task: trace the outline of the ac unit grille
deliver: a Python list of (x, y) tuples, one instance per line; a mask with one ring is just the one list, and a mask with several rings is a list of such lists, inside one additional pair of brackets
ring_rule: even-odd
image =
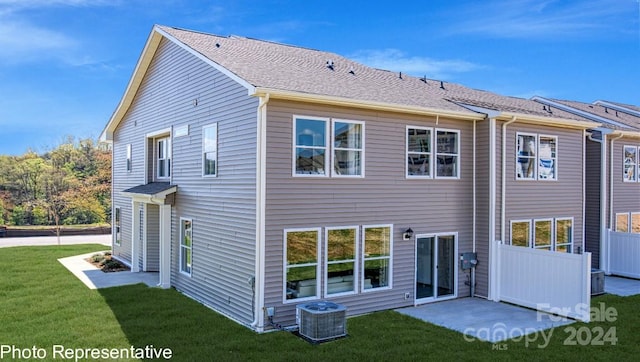
[(346, 307), (335, 303), (327, 302), (315, 302), (298, 305), (296, 309), (298, 325), (299, 329), (298, 333), (303, 337), (313, 342), (319, 342), (346, 336)]

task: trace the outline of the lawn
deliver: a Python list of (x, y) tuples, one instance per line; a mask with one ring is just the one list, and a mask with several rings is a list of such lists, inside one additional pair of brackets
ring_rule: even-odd
[[(591, 304), (615, 308), (618, 314), (615, 321), (571, 324), (579, 332), (573, 337), (563, 326), (553, 330), (550, 342), (545, 348), (537, 348), (543, 343), (542, 338), (532, 342), (510, 340), (496, 345), (478, 341), (467, 341), (461, 334), (390, 311), (381, 312), (347, 319), (349, 337), (314, 346), (287, 332), (256, 334), (173, 290), (164, 290), (138, 285), (90, 291), (58, 262), (58, 258), (103, 250), (102, 245), (75, 245), (67, 246), (0, 248), (0, 348), (30, 349), (34, 346), (48, 351), (47, 360), (52, 360), (52, 347), (59, 344), (67, 348), (81, 348), (108, 349), (152, 346), (171, 349), (173, 361), (405, 361), (428, 360), (516, 360), (528, 359), (571, 360), (635, 360), (640, 352), (640, 329), (639, 296), (625, 298), (607, 295), (594, 298)], [(616, 334), (615, 346), (611, 337), (598, 346), (600, 330)], [(2, 360), (12, 360), (9, 353)], [(574, 346), (565, 343), (576, 342)]]

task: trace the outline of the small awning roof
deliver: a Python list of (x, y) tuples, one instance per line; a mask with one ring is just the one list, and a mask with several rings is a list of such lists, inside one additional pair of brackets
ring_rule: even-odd
[(163, 202), (167, 196), (176, 192), (177, 190), (177, 185), (172, 185), (168, 182), (152, 182), (147, 184), (136, 186), (122, 191), (122, 195), (128, 196), (141, 201), (155, 203)]

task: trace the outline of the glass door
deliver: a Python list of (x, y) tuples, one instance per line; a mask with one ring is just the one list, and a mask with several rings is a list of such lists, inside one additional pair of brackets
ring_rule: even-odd
[(415, 295), (417, 301), (447, 297), (455, 297), (456, 293), (455, 283), (456, 275), (456, 248), (454, 235), (438, 235), (436, 236), (418, 236), (416, 239), (416, 280)]

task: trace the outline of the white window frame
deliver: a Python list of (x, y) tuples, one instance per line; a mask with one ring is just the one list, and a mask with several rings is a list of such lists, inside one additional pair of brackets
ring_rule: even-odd
[[(330, 125), (330, 119), (328, 118), (309, 116), (295, 115), (293, 116), (292, 153), (292, 177), (329, 177), (330, 173), (327, 168), (331, 166), (331, 159), (329, 143), (331, 138), (330, 133), (331, 132)], [(299, 119), (306, 120), (324, 122), (325, 130), (325, 134), (324, 147), (320, 146), (298, 146), (297, 131), (297, 122)], [(324, 167), (323, 173), (312, 174), (298, 173), (297, 170), (297, 166), (296, 157), (298, 148), (303, 148), (317, 150), (324, 150), (325, 154)]]
[[(555, 218), (553, 225), (553, 251), (560, 252), (562, 251), (557, 250), (558, 246), (567, 246), (567, 253), (573, 253), (574, 247), (574, 236), (575, 222), (573, 217), (565, 217), (563, 218)], [(567, 221), (567, 220), (571, 222), (571, 227), (569, 237), (570, 243), (558, 243), (558, 222), (561, 221)]]
[[(324, 278), (324, 297), (331, 297), (355, 294), (359, 289), (359, 279), (358, 264), (360, 232), (359, 226), (342, 226), (338, 227), (325, 227), (324, 239), (325, 243), (324, 252), (324, 271), (325, 269)], [(354, 259), (344, 259), (337, 261), (329, 261), (329, 232), (336, 230), (353, 230), (355, 235), (354, 246)], [(342, 292), (329, 293), (328, 288), (328, 283), (329, 277), (328, 273), (330, 264), (340, 264), (347, 263), (352, 261), (353, 265), (353, 285), (351, 290)]]
[[(614, 231), (624, 233), (629, 233), (630, 231), (630, 214), (627, 212), (623, 212), (625, 213), (615, 213), (615, 218)], [(623, 231), (619, 231), (618, 228), (618, 217), (623, 215), (626, 217), (627, 223), (627, 230)]]
[[(155, 159), (156, 171), (156, 175), (157, 179), (162, 180), (166, 180), (171, 178), (171, 167), (172, 169), (171, 160), (171, 151), (172, 153), (171, 136), (166, 136), (164, 137), (159, 137), (154, 139)], [(160, 161), (166, 161), (166, 175), (160, 175)], [(165, 157), (160, 158), (160, 144), (162, 141), (164, 145), (163, 147), (163, 153)]]
[[(629, 227), (630, 233), (632, 233), (636, 234), (640, 233), (640, 216), (640, 212), (631, 212), (630, 215), (630, 222)], [(634, 221), (634, 217), (639, 219), (637, 223), (639, 227), (639, 229), (638, 229), (634, 231), (634, 225), (636, 224)]]
[(132, 172), (132, 146), (131, 144), (127, 144), (126, 147), (126, 170), (128, 173)]
[[(433, 179), (434, 151), (434, 133), (433, 128), (429, 127), (413, 126), (407, 124), (405, 134), (406, 139), (405, 142), (405, 154), (406, 158), (405, 169), (405, 177), (408, 179)], [(421, 130), (429, 132), (429, 152), (421, 152), (409, 151), (410, 140), (409, 137), (409, 130)], [(428, 157), (429, 167), (424, 169), (428, 171), (428, 175), (409, 175), (409, 166), (410, 154), (415, 155), (423, 155)]]
[[(461, 147), (461, 134), (460, 130), (441, 128), (435, 128), (433, 135), (433, 155), (432, 159), (434, 164), (433, 169), (434, 179), (460, 179), (461, 155), (460, 151)], [(439, 155), (450, 156), (455, 156), (457, 161), (456, 164), (456, 176), (438, 176), (438, 168), (437, 164)], [(438, 151), (438, 132), (450, 132), (456, 134), (456, 153), (446, 153)]]
[[(297, 303), (304, 301), (317, 299), (321, 298), (320, 289), (322, 279), (321, 270), (322, 259), (321, 258), (321, 246), (322, 230), (318, 226), (317, 228), (298, 228), (284, 229), (283, 236), (283, 294), (282, 296), (284, 304)], [(294, 264), (293, 268), (298, 267), (303, 267), (316, 266), (316, 290), (314, 295), (305, 297), (297, 298), (287, 299), (287, 279), (288, 271), (291, 267), (287, 264), (287, 254), (288, 248), (287, 237), (289, 233), (293, 233), (296, 232), (317, 232), (316, 251), (316, 259), (315, 263), (298, 264)]]
[[(213, 124), (206, 125), (202, 127), (202, 177), (218, 177), (218, 123), (211, 123)], [(214, 168), (213, 173), (206, 173), (206, 165), (207, 157), (206, 157), (208, 153), (213, 153)], [(213, 129), (214, 135), (214, 139), (212, 144), (207, 145), (205, 134), (207, 129)]]
[[(635, 146), (631, 145), (623, 145), (622, 165), (622, 169), (623, 173), (622, 176), (623, 182), (630, 183), (640, 182), (638, 175), (640, 168), (640, 164), (639, 166), (640, 161), (638, 160), (640, 151), (640, 147)], [(632, 171), (633, 169), (633, 179), (630, 179), (628, 173), (626, 166), (628, 164), (626, 156), (626, 149), (634, 149), (635, 153), (635, 161), (632, 163), (628, 163), (633, 166)]]
[[(393, 224), (379, 224), (377, 225), (363, 225), (361, 231), (362, 246), (361, 251), (361, 274), (359, 280), (361, 293), (366, 293), (379, 291), (393, 289), (393, 259), (394, 235)], [(388, 227), (390, 236), (389, 245), (389, 256), (367, 258), (365, 254), (366, 248), (366, 229), (381, 228), (383, 227)], [(366, 261), (375, 260), (382, 260), (384, 259), (388, 259), (388, 286), (380, 287), (365, 288), (364, 278), (365, 276), (365, 267)]]
[[(543, 218), (541, 219), (533, 219), (533, 226), (532, 235), (533, 233), (532, 242), (532, 247), (535, 249), (540, 249), (547, 250), (548, 246), (550, 252), (553, 250), (553, 246), (555, 233), (554, 226), (554, 218)], [(538, 246), (536, 243), (536, 224), (539, 222), (549, 222), (550, 230), (549, 241), (549, 245)]]
[[(528, 219), (524, 220), (511, 220), (510, 223), (510, 236), (509, 245), (521, 247), (532, 247), (532, 238), (533, 234), (532, 227), (532, 221), (531, 219)], [(516, 245), (513, 244), (513, 225), (516, 223), (527, 223), (528, 225), (527, 245), (526, 246)]]
[[(331, 150), (330, 165), (332, 177), (347, 178), (363, 178), (365, 174), (365, 122), (361, 121), (341, 119), (331, 119), (330, 147), (326, 150)], [(335, 137), (336, 123), (356, 124), (360, 125), (360, 148), (349, 148), (337, 147), (337, 143)], [(349, 175), (349, 174), (344, 175), (337, 172), (336, 167), (336, 151), (343, 151), (360, 152), (360, 174)]]
[[(559, 177), (558, 176), (559, 171), (558, 162), (558, 146), (559, 142), (557, 136), (545, 134), (539, 134), (523, 132), (516, 132), (515, 145), (514, 143), (515, 151), (515, 179), (518, 181), (557, 181)], [(554, 139), (555, 149), (555, 154), (551, 156), (553, 171), (553, 177), (551, 178), (542, 177), (540, 173), (540, 161), (541, 163), (540, 152), (541, 146), (540, 139), (543, 138)], [(518, 154), (518, 140), (519, 136), (534, 137), (535, 141), (535, 156), (523, 156)], [(518, 173), (520, 164), (519, 160), (520, 158), (534, 159), (534, 177), (520, 177)]]
[[(179, 246), (180, 250), (179, 263), (179, 270), (181, 274), (191, 277), (193, 272), (193, 240), (194, 242), (193, 233), (193, 219), (189, 218), (180, 217), (180, 237)], [(185, 235), (183, 234), (185, 233), (184, 222), (190, 222), (191, 244), (192, 245), (188, 246), (183, 243)], [(183, 260), (184, 254), (187, 250), (190, 252), (191, 258), (191, 265), (183, 265)], [(188, 270), (184, 270), (188, 267)]]
[(114, 244), (118, 246), (121, 246), (122, 229), (122, 214), (121, 207), (115, 207), (114, 210)]

